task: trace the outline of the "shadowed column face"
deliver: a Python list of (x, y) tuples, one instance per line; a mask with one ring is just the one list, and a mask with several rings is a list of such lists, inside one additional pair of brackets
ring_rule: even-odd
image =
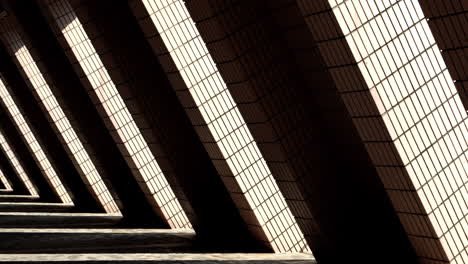
[(105, 210), (109, 213), (119, 213), (119, 209), (116, 204), (86, 151), (64, 112), (50, 89), (49, 84), (44, 78), (42, 73), (38, 67), (29, 50), (23, 41), (19, 33), (8, 24), (3, 25), (3, 39), (4, 43), (19, 69), (22, 70), (23, 75), (28, 82), (35, 93), (39, 102), (47, 112), (47, 114), (58, 132), (68, 150), (75, 165), (80, 173), (83, 177), (86, 184), (91, 188)]
[(324, 58), (364, 143), (415, 250), (423, 263), (467, 263), (468, 236), (467, 231), (468, 195), (466, 183), (468, 172), (467, 142), (468, 134), (467, 115), (430, 30), (418, 2), (409, 0), (391, 1), (321, 1), (315, 5), (302, 0), (301, 5)]
[(310, 250), (275, 181), (230, 93), (218, 71), (182, 0), (169, 3), (164, 3), (157, 1), (142, 1), (161, 37), (185, 84), (200, 116), (197, 125), (208, 127), (209, 138), (212, 138), (212, 142), (204, 142), (205, 147), (209, 149), (212, 158), (216, 161), (216, 165), (241, 213), (251, 229), (256, 231), (257, 239), (261, 240), (278, 252), (303, 251), (308, 252)]
[(129, 156), (127, 160), (135, 175), (148, 195), (161, 215), (172, 228), (191, 228), (191, 224), (155, 158), (122, 97), (101, 60), (100, 55), (95, 49), (80, 21), (73, 9), (67, 1), (48, 1), (48, 7), (54, 21), (60, 29), (62, 34), (84, 73), (92, 88), (93, 95), (98, 99), (99, 105), (104, 111), (103, 118), (110, 120), (108, 126), (111, 131), (115, 131), (115, 140), (122, 144), (124, 149), (123, 154)]
[(2, 132), (0, 132), (0, 145), (1, 151), (3, 151), (9, 162), (15, 171), (18, 177), (22, 180), (28, 191), (30, 195), (34, 196), (38, 195), (37, 191), (30, 180), (28, 176), (24, 170), (20, 162), (17, 158), (14, 152), (10, 147), (8, 143), (5, 139)]
[(466, 110), (468, 111), (468, 1), (460, 0), (430, 1), (431, 0), (419, 0), (425, 16), (427, 17), (429, 26), (440, 49), (445, 62), (455, 84)]
[(72, 200), (70, 196), (60, 180), (57, 174), (34, 134), (31, 130), (28, 123), (7, 88), (5, 79), (0, 74), (0, 96), (3, 104), (8, 111), (18, 129), (21, 133), (24, 140), (39, 167), (40, 167), (42, 172), (46, 177), (50, 184), (63, 203), (72, 203)]

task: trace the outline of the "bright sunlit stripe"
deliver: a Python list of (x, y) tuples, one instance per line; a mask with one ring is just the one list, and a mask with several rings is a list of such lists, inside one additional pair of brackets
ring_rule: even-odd
[(5, 187), (5, 190), (12, 190), (12, 188), (9, 181), (8, 180), (3, 173), (1, 169), (0, 170), (0, 180)]
[(57, 1), (49, 7), (67, 42), (87, 77), (113, 126), (117, 132), (127, 151), (135, 165), (140, 176), (147, 185), (152, 195), (160, 209), (164, 217), (172, 228), (191, 228), (191, 224), (173, 191), (140, 131), (108, 73), (76, 15), (67, 1)]
[(260, 224), (270, 244), (275, 252), (311, 252), (302, 233), (283, 196), (245, 122), (223, 80), (182, 0), (170, 1), (143, 0), (144, 4), (162, 38), (200, 111), (225, 159), (243, 193)]
[(0, 133), (0, 146), (16, 173), (18, 177), (22, 180), (26, 187), (29, 193), (33, 196), (38, 196), (37, 190), (35, 188), (32, 184), (29, 178), (23, 168), (21, 164), (17, 158), (15, 154), (1, 132)]
[[(413, 200), (403, 196), (409, 190), (402, 190), (400, 199), (392, 199), (415, 248), (420, 257), (444, 261), (444, 263), (468, 263), (468, 117), (428, 25), (418, 1), (410, 0), (376, 1), (362, 1), (354, 0), (342, 1), (330, 0), (333, 11), (369, 88), (371, 97), (375, 102), (406, 171), (420, 201)], [(419, 221), (427, 221), (432, 227), (425, 229), (417, 228)], [(375, 164), (391, 166), (393, 164)]]
[(50, 88), (20, 36), (14, 29), (9, 28), (4, 34), (4, 41), (7, 47), (17, 60), (18, 65), (22, 70), (31, 84), (50, 118), (58, 131), (70, 153), (75, 162), (80, 173), (85, 176), (85, 183), (91, 187), (103, 207), (107, 213), (119, 213), (120, 211), (85, 149), (62, 109), (58, 103)]
[(14, 122), (21, 133), (25, 141), (37, 164), (38, 164), (46, 178), (63, 203), (72, 204), (71, 198), (56, 173), (50, 162), (36, 138), (34, 134), (31, 130), (22, 113), (17, 106), (14, 100), (11, 96), (6, 86), (3, 78), (0, 74), (0, 96), (5, 107), (9, 112), (12, 117)]

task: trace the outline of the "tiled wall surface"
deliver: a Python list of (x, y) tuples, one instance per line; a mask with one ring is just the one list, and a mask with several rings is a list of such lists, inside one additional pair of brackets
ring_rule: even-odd
[(468, 172), (467, 147), (467, 116), (459, 95), (449, 74), (418, 1), (350, 1), (299, 1), (300, 6), (319, 47), (321, 53), (360, 134), (398, 215), (422, 263), (464, 263), (468, 261), (467, 249), (468, 243), (466, 214), (468, 209), (467, 202), (466, 176)]
[[(137, 107), (127, 107), (132, 100), (128, 97), (129, 93), (121, 94), (121, 89), (128, 84), (123, 78), (117, 65), (108, 63), (112, 60), (112, 55), (102, 38), (102, 34), (87, 12), (84, 2), (74, 1), (72, 4), (66, 1), (49, 1), (46, 5), (52, 26), (68, 55), (84, 86), (89, 88), (88, 92), (118, 146), (153, 207), (172, 228), (190, 228), (191, 224), (186, 214), (158, 162), (159, 157), (155, 157), (152, 147), (155, 142), (148, 142), (144, 135), (145, 130), (150, 130), (140, 116)], [(88, 14), (80, 18), (80, 14)]]
[(35, 55), (34, 48), (28, 45), (27, 41), (13, 25), (5, 22), (2, 26), (2, 40), (10, 55), (14, 60), (23, 77), (34, 92), (37, 101), (43, 110), (47, 115), (50, 122), (64, 145), (72, 161), (88, 187), (100, 202), (105, 211), (109, 213), (119, 213), (119, 209), (114, 198), (107, 188), (99, 172), (90, 157), (83, 144), (82, 139), (78, 136), (76, 128), (71, 126), (72, 117), (66, 114), (66, 108), (62, 105), (53, 92), (54, 83), (49, 77), (45, 66), (40, 63), (39, 57), (34, 58)]

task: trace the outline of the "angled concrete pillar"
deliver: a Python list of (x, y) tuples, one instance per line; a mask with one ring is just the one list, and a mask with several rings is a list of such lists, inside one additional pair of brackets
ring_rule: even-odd
[(9, 90), (11, 96), (14, 98), (17, 105), (24, 115), (30, 121), (29, 125), (32, 132), (36, 137), (39, 143), (43, 146), (43, 150), (57, 174), (61, 175), (63, 183), (69, 188), (76, 209), (86, 212), (94, 212), (100, 210), (96, 200), (92, 197), (79, 175), (74, 168), (64, 149), (50, 125), (44, 113), (37, 103), (31, 91), (20, 75), (14, 63), (6, 52), (6, 48), (1, 44), (0, 57), (2, 62), (0, 68), (3, 78), (7, 84), (12, 84), (14, 88)]
[[(243, 116), (291, 209), (305, 235), (318, 261), (333, 263), (344, 254), (353, 254), (362, 247), (370, 248), (360, 261), (372, 261), (375, 256), (391, 254), (395, 260), (411, 257), (411, 251), (406, 250), (408, 243), (392, 209), (376, 173), (342, 102), (336, 94), (336, 88), (324, 68), (305, 22), (295, 1), (259, 1), (251, 2), (235, 1), (229, 2), (209, 1), (186, 1), (187, 8), (194, 19), (202, 37)], [(368, 243), (357, 245), (352, 244), (357, 235)]]
[(67, 107), (69, 115), (73, 117), (71, 120), (72, 124), (77, 130), (84, 143), (83, 144), (97, 168), (101, 173), (106, 175), (105, 179), (106, 183), (117, 195), (120, 201), (120, 210), (123, 216), (122, 225), (133, 226), (160, 227), (164, 225), (152, 211), (150, 205), (146, 200), (124, 159), (119, 152), (87, 93), (81, 84), (66, 56), (50, 30), (37, 5), (32, 1), (30, 2), (18, 2), (12, 3), (7, 7), (14, 13), (17, 20), (17, 26), (22, 29), (34, 45), (35, 49), (43, 64), (47, 68), (49, 77), (55, 85), (50, 86), (57, 99)]
[(11, 186), (13, 190), (11, 193), (16, 195), (30, 195), (27, 189), (25, 183), (21, 180), (23, 179), (19, 178), (8, 159), (5, 155), (5, 154), (2, 149), (0, 152), (0, 166), (4, 176), (10, 180)]
[(118, 203), (118, 199), (107, 187), (106, 182), (104, 182), (102, 173), (92, 160), (88, 152), (83, 145), (83, 139), (79, 137), (79, 131), (72, 124), (73, 120), (67, 110), (66, 105), (58, 101), (56, 96), (51, 88), (56, 85), (50, 77), (47, 67), (41, 62), (41, 58), (35, 50), (34, 46), (21, 29), (17, 26), (14, 14), (10, 13), (8, 17), (3, 19), (1, 26), (1, 39), (9, 55), (15, 64), (26, 83), (33, 93), (37, 102), (47, 117), (51, 125), (64, 147), (71, 161), (89, 190), (102, 207), (108, 213), (119, 213)]
[[(165, 74), (158, 62), (144, 36), (126, 1), (87, 1), (85, 5), (80, 7), (77, 12), (79, 18), (84, 13), (93, 18), (92, 23), (97, 25), (103, 33), (99, 41), (99, 45), (109, 47), (109, 51), (106, 55), (103, 64), (114, 71), (118, 68), (124, 81), (122, 85), (116, 85), (119, 92), (125, 95), (124, 99), (128, 104), (130, 112), (135, 116), (139, 117), (138, 125), (146, 124), (142, 132), (157, 160), (162, 161), (160, 165), (171, 186), (180, 186), (180, 190), (175, 191), (181, 203), (188, 203), (189, 217), (197, 234), (197, 239), (202, 241), (205, 247), (221, 250), (257, 250), (248, 237), (248, 232), (221, 180), (199, 140), (192, 126), (169, 83)], [(212, 214), (216, 210), (216, 217)], [(109, 9), (110, 4), (113, 8)]]
[(131, 94), (124, 89), (131, 89), (131, 85), (122, 74), (119, 66), (108, 62), (113, 59), (113, 54), (109, 52), (112, 47), (107, 45), (103, 38), (103, 33), (90, 12), (87, 12), (86, 1), (48, 1), (42, 3), (44, 14), (48, 17), (50, 25), (65, 50), (68, 57), (81, 81), (106, 125), (119, 149), (126, 160), (147, 198), (152, 204), (155, 211), (171, 228), (191, 228), (191, 222), (189, 218), (194, 216), (189, 204), (181, 191), (165, 156), (158, 147), (158, 142), (153, 140), (151, 136), (148, 123), (140, 112), (137, 105), (132, 104)]
[[(16, 149), (13, 149), (9, 141), (5, 137), (3, 131), (0, 131), (0, 149), (4, 155), (3, 156), (6, 161), (11, 166), (15, 173), (18, 178), (25, 187), (25, 194), (33, 196), (38, 196), (38, 192), (36, 187), (32, 181), (30, 180), (29, 171), (25, 171), (24, 162), (17, 154)], [(3, 163), (5, 168), (6, 163)], [(19, 187), (20, 184), (16, 185)]]
[(299, 1), (301, 9), (313, 35), (318, 43), (318, 48), (372, 160), (411, 243), (421, 263), (468, 263), (468, 223), (465, 216), (468, 212), (468, 191), (466, 183), (468, 172), (468, 118), (460, 96), (444, 63), (442, 55), (434, 39), (418, 1), (405, 0), (397, 1)]
[(41, 201), (70, 203), (71, 199), (69, 198), (64, 200), (60, 199), (60, 190), (57, 192), (53, 186), (46, 180), (45, 176), (35, 162), (31, 152), (28, 148), (26, 144), (22, 141), (20, 133), (5, 110), (4, 105), (0, 102), (0, 130), (21, 161), (22, 161), (22, 165), (31, 181), (32, 181), (37, 190), (37, 192), (41, 199)]
[[(148, 40), (158, 58), (203, 144), (248, 227), (258, 240), (275, 252), (299, 251), (311, 252), (304, 237), (305, 233), (299, 229), (299, 219), (294, 217), (272, 172), (253, 137), (250, 129), (247, 124), (249, 116), (242, 114), (242, 105), (237, 105), (212, 59), (183, 2), (179, 1), (164, 3), (157, 1), (132, 1), (131, 5)], [(300, 219), (309, 224), (311, 219)], [(311, 223), (310, 233), (316, 228)]]
[(5, 175), (1, 169), (0, 167), (0, 189), (4, 190), (5, 191), (13, 191), (11, 182), (10, 181)]

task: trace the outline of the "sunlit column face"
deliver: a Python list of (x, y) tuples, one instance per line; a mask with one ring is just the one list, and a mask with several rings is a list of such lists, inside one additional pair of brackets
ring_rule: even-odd
[(3, 173), (1, 169), (0, 170), (0, 180), (5, 187), (5, 190), (12, 190), (12, 188), (8, 180)]
[(136, 168), (137, 177), (141, 178), (148, 187), (151, 193), (164, 217), (172, 228), (191, 228), (191, 224), (173, 191), (133, 118), (102, 62), (98, 54), (94, 48), (81, 23), (70, 5), (67, 1), (57, 1), (49, 5), (52, 14), (63, 35), (93, 88), (96, 95), (103, 107), (114, 128), (117, 132)]
[(37, 164), (38, 164), (46, 178), (63, 203), (69, 204), (73, 203), (70, 197), (51, 164), (48, 158), (30, 128), (23, 115), (5, 85), (5, 82), (2, 76), (0, 76), (0, 94), (1, 100), (11, 116), (16, 126), (20, 131), (25, 142), (33, 156)]
[(143, 3), (151, 17), (182, 77), (198, 107), (220, 150), (258, 221), (270, 244), (276, 252), (304, 251), (309, 252), (310, 250), (289, 208), (255, 142), (250, 132), (207, 49), (185, 6), (183, 1), (168, 1), (144, 0)]
[(31, 182), (28, 176), (24, 170), (21, 164), (17, 158), (16, 155), (6, 140), (1, 132), (0, 133), (0, 147), (1, 149), (5, 154), (10, 163), (15, 171), (17, 175), (22, 181), (25, 185), (29, 193), (33, 196), (38, 196), (37, 190), (35, 188)]
[[(404, 192), (401, 192), (402, 201), (407, 204), (405, 211), (398, 211), (418, 255), (425, 258), (447, 261), (451, 263), (468, 263), (468, 194), (467, 190), (468, 160), (468, 125), (467, 116), (438, 48), (433, 38), (418, 2), (413, 0), (373, 1), (363, 1), (355, 0), (341, 1), (329, 0), (330, 4), (348, 44), (369, 89), (371, 97), (376, 105), (411, 183), (414, 187), (418, 201), (405, 199)], [(418, 218), (425, 214), (423, 221), (429, 220), (432, 231), (422, 231), (417, 229), (425, 224), (405, 220)], [(436, 240), (441, 246), (433, 246)], [(396, 208), (404, 208), (400, 204)]]
[(84, 147), (82, 143), (61, 107), (38, 67), (31, 54), (18, 33), (12, 28), (7, 28), (4, 33), (3, 40), (9, 52), (16, 60), (15, 62), (23, 72), (40, 101), (49, 116), (59, 135), (65, 143), (65, 146), (71, 154), (70, 157), (75, 161), (75, 165), (82, 176), (84, 176), (85, 182), (91, 188), (103, 207), (107, 213), (119, 213), (120, 211)]

